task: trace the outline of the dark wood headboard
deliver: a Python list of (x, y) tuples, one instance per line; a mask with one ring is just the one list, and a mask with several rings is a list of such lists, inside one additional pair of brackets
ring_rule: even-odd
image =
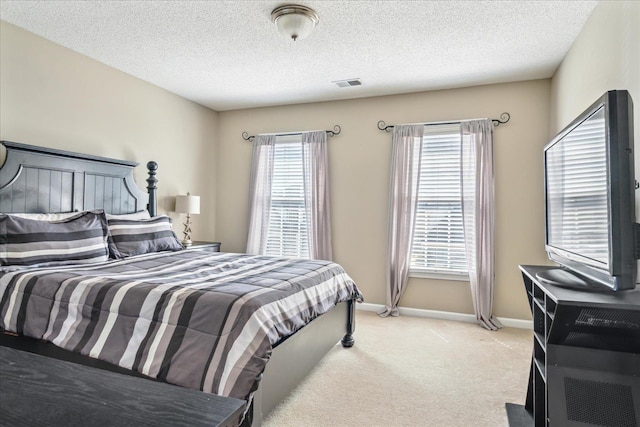
[(141, 190), (136, 184), (133, 177), (133, 170), (139, 163), (71, 152), (5, 141), (0, 142), (6, 149), (6, 159), (0, 170), (0, 213), (54, 213), (101, 209), (108, 213), (123, 214), (148, 209), (151, 215), (155, 216), (157, 212), (156, 186), (157, 180), (155, 176), (158, 167), (157, 163), (151, 161), (147, 163), (148, 173), (147, 185), (148, 194)]

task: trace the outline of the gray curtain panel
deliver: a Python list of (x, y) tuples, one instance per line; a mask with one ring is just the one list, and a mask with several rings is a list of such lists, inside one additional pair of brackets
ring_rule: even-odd
[(488, 330), (496, 330), (502, 327), (499, 321), (492, 316), (494, 294), (495, 272), (495, 196), (493, 146), (493, 125), (491, 119), (483, 119), (461, 122), (461, 171), (462, 207), (465, 245), (473, 304), (477, 322)]
[(420, 173), (420, 159), (424, 130), (424, 125), (396, 125), (393, 130), (390, 191), (388, 236), (386, 274), (387, 288), (387, 302), (384, 310), (378, 314), (382, 317), (399, 316), (398, 304), (407, 284), (417, 201), (418, 187), (418, 181)]
[(276, 135), (257, 135), (253, 142), (251, 173), (249, 193), (250, 215), (248, 235), (246, 253), (250, 254), (259, 255), (263, 254), (265, 249), (266, 244), (269, 220), (269, 213), (271, 201), (271, 186), (273, 175)]
[[(326, 132), (322, 131), (302, 132), (301, 139), (303, 154), (303, 168), (305, 172), (304, 193), (308, 227), (309, 256), (313, 259), (332, 260), (331, 230), (328, 179), (328, 162)], [(250, 184), (250, 218), (246, 253), (251, 254), (265, 254), (269, 225), (271, 198), (271, 188), (273, 177), (275, 150), (277, 135), (257, 135), (253, 143), (252, 162)]]
[(308, 159), (309, 164), (303, 166), (309, 170), (309, 181), (305, 187), (305, 204), (308, 221), (309, 256), (314, 259), (332, 260), (332, 252), (328, 169), (327, 135), (325, 131), (315, 131), (302, 133), (303, 159)]

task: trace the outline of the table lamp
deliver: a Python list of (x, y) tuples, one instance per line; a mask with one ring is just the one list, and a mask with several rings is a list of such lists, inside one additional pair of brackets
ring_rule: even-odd
[(184, 238), (182, 241), (183, 246), (187, 247), (192, 245), (191, 234), (191, 214), (200, 214), (200, 197), (187, 193), (187, 195), (180, 195), (176, 196), (176, 206), (175, 211), (178, 213), (185, 213), (187, 216), (184, 224), (185, 228), (183, 232)]

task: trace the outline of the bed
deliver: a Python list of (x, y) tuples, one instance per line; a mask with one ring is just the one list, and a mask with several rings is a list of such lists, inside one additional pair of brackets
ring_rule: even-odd
[[(170, 219), (157, 213), (157, 163), (148, 162), (147, 193), (139, 189), (132, 176), (136, 163), (4, 141), (6, 159), (0, 170), (0, 212), (4, 214), (70, 212), (66, 218), (51, 222), (0, 214), (0, 244), (9, 242), (7, 236), (35, 236), (42, 239), (62, 227), (72, 241), (71, 258), (65, 251), (52, 261), (50, 252), (41, 252), (30, 239), (18, 250), (0, 249), (5, 265), (0, 271), (0, 344), (91, 366), (246, 400), (249, 406), (242, 425), (259, 426), (264, 418), (304, 377), (339, 340), (345, 348), (354, 345), (355, 303), (363, 297), (341, 266), (331, 262), (211, 252), (194, 248), (182, 249), (170, 228)], [(152, 240), (141, 232), (155, 226)], [(138, 218), (140, 212), (148, 212), (148, 217)]]

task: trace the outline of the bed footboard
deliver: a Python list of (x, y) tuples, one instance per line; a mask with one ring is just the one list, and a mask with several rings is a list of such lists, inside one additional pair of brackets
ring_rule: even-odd
[[(266, 366), (259, 388), (254, 394), (251, 427), (259, 427), (262, 423), (264, 417), (268, 414), (301, 383), (307, 375), (329, 351), (341, 340), (343, 347), (351, 347), (354, 343), (353, 335), (355, 324), (355, 301), (351, 300), (339, 304), (330, 311), (317, 318), (300, 330), (291, 338), (279, 344), (273, 351), (270, 359)], [(345, 326), (347, 332), (345, 336)]]

